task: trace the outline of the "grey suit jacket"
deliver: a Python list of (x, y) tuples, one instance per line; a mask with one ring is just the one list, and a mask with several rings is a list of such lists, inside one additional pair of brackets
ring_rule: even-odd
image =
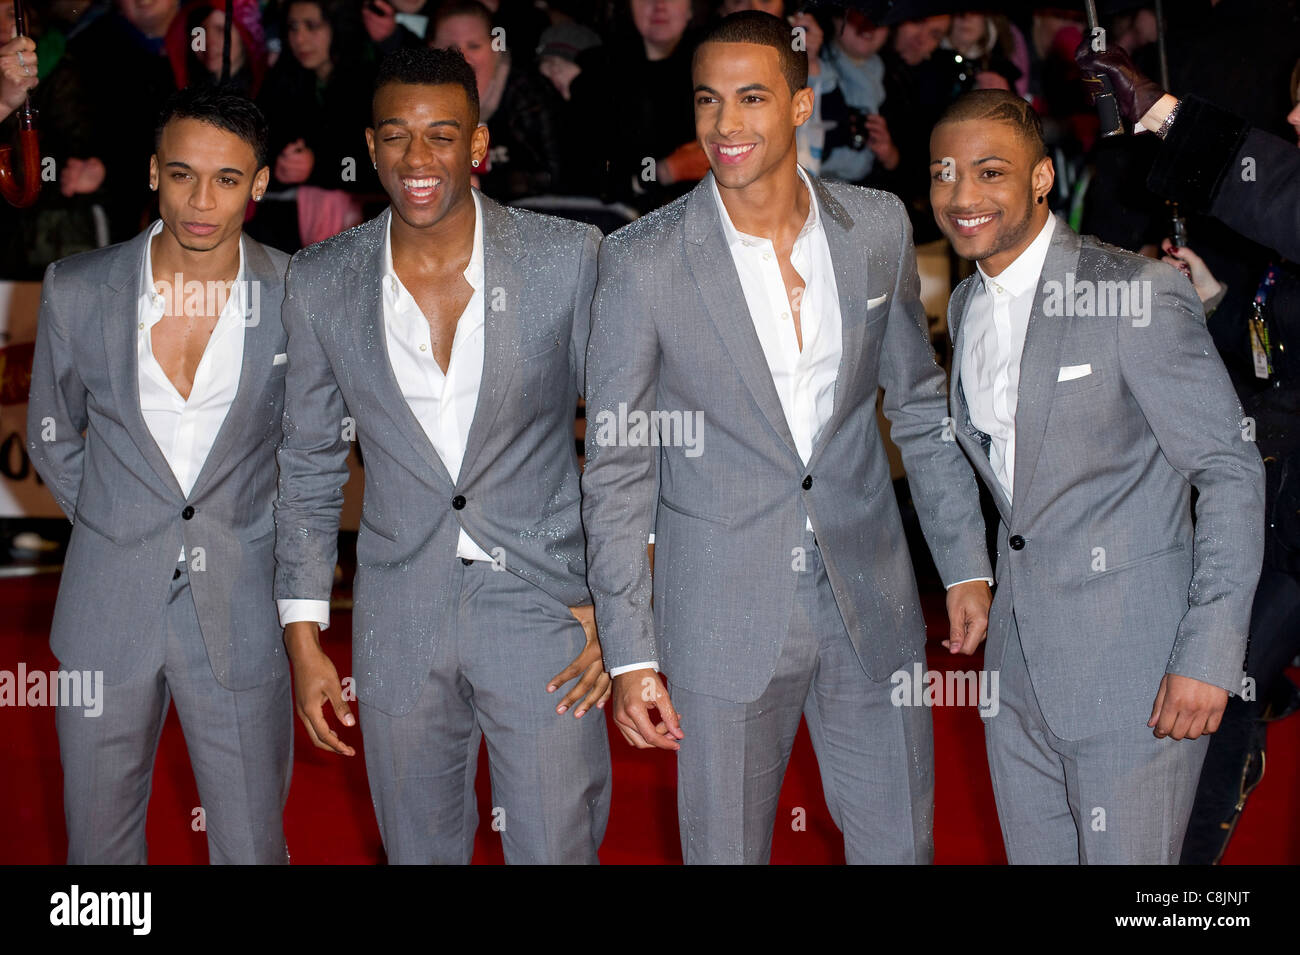
[(423, 686), (450, 607), (448, 587), (460, 528), (509, 570), (568, 606), (591, 603), (585, 576), (578, 467), (573, 428), (583, 369), (600, 232), (590, 226), (499, 205), (482, 196), (485, 287), (485, 355), (482, 382), (458, 481), (454, 483), (401, 393), (387, 355), (382, 306), (383, 246), (391, 208), (368, 222), (296, 254), (290, 266), (284, 310), (290, 359), (276, 516), (277, 598), (328, 599), (332, 584), (350, 428), (360, 443), (366, 474), (354, 593), (353, 670), (359, 699), (395, 716), (410, 711)]
[[(583, 481), (589, 577), (607, 667), (657, 659), (674, 684), (739, 703), (755, 700), (771, 680), (790, 618), (806, 518), (810, 517), (839, 609), (865, 671), (878, 681), (923, 651), (925, 627), (876, 415), (877, 388), (883, 385), (893, 440), (901, 450), (926, 539), (945, 583), (990, 574), (974, 477), (945, 424), (946, 384), (929, 341), (907, 214), (898, 199), (885, 193), (813, 178), (834, 266), (842, 319), (842, 352), (832, 413), (805, 466), (798, 455), (758, 339), (707, 177), (692, 193), (607, 237), (602, 246), (587, 369), (587, 466)], [(603, 444), (595, 420), (621, 411), (634, 411), (703, 412), (703, 444), (698, 450), (629, 440)], [(656, 535), (653, 586), (644, 545), (652, 527)]]
[(288, 256), (244, 236), (245, 274), (249, 282), (243, 359), (237, 394), (189, 496), (184, 495), (141, 414), (137, 375), (138, 285), (148, 228), (133, 240), (53, 262), (45, 272), (28, 413), (28, 453), (73, 526), (51, 630), (51, 647), (64, 666), (102, 670), (107, 684), (123, 681), (160, 635), (158, 628), (180, 549), (184, 546), (194, 601), (215, 679), (229, 689), (246, 689), (285, 674), (287, 665), (272, 592), (276, 461), (286, 364), (274, 362), (287, 341), (279, 315)]
[[(1078, 739), (1148, 719), (1163, 673), (1177, 673), (1240, 693), (1250, 612), (1263, 558), (1264, 469), (1229, 379), (1207, 331), (1203, 310), (1186, 278), (1164, 264), (1077, 234), (1058, 219), (1035, 296), (1021, 361), (1015, 434), (1014, 502), (1009, 504), (988, 463), (988, 437), (972, 426), (962, 383), (963, 320), (978, 274), (960, 283), (949, 301), (949, 326), (955, 342), (950, 396), (959, 441), (997, 501), (1001, 517), (995, 595), (985, 667), (998, 669), (1014, 617), (1038, 699), (1050, 729), (1064, 739)], [(1118, 306), (1102, 282), (1138, 283), (1138, 303), (1149, 294), (1149, 315)], [(1067, 307), (1085, 286), (1104, 294), (1105, 306)], [(1058, 383), (1062, 367), (1085, 365), (1091, 373)], [(1189, 494), (1198, 489), (1195, 526)]]

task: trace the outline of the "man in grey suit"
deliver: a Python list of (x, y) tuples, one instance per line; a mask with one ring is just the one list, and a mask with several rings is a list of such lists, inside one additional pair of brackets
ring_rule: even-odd
[[(588, 356), (587, 467), (583, 481), (591, 585), (606, 662), (614, 676), (614, 719), (630, 744), (678, 751), (678, 809), (683, 855), (688, 863), (760, 863), (769, 859), (778, 794), (801, 714), (806, 717), (821, 769), (824, 793), (851, 862), (927, 862), (932, 859), (933, 761), (929, 711), (891, 703), (891, 674), (924, 659), (925, 627), (875, 410), (879, 385), (930, 548), (948, 589), (951, 652), (977, 647), (986, 625), (990, 570), (973, 474), (945, 428), (946, 388), (928, 337), (908, 219), (900, 202), (882, 193), (815, 179), (796, 166), (795, 130), (812, 112), (806, 56), (783, 20), (751, 10), (725, 18), (698, 48), (693, 67), (697, 135), (713, 170), (692, 193), (605, 239)], [(653, 582), (645, 542), (653, 529), (656, 553)], [(655, 672), (661, 667), (670, 680), (671, 698)]]
[[(468, 863), (477, 822), (474, 781), (480, 741), (486, 737), (494, 793), (493, 828), (501, 833), (508, 863), (596, 862), (608, 814), (611, 770), (602, 707), (608, 689), (586, 586), (574, 420), (583, 369), (600, 232), (588, 226), (500, 206), (471, 189), (471, 175), (488, 153), (473, 71), (456, 50), (401, 50), (383, 61), (375, 87), (369, 152), (392, 203), (378, 218), (295, 255), (289, 269), (285, 307), (290, 360), (277, 506), (277, 591), (295, 676), (297, 709), (316, 746), (353, 754), (322, 713), (327, 703), (344, 726), (354, 725), (334, 667), (319, 646), (319, 628), (326, 625), (349, 440), (355, 435), (364, 453), (366, 479), (354, 591), (353, 666), (370, 787), (384, 846), (392, 863)], [(580, 680), (558, 704), (547, 695), (575, 676)]]
[[(954, 344), (951, 404), (958, 439), (992, 494), (1000, 513), (997, 582), (984, 665), (1000, 673), (1000, 709), (985, 725), (988, 756), (1007, 854), (1012, 863), (1176, 863), (1206, 748), (1231, 692), (1241, 692), (1250, 610), (1263, 556), (1263, 466), (1191, 285), (1171, 267), (1076, 234), (1045, 205), (1054, 177), (1035, 112), (1012, 94), (991, 90), (969, 93), (951, 106), (931, 134), (932, 201), (938, 223), (960, 254), (977, 261), (979, 270), (954, 290), (948, 312)], [(1198, 493), (1193, 524), (1191, 488)]]
[[(283, 863), (288, 860), (281, 821), (291, 769), (292, 718), (288, 668), (272, 596), (276, 457), (287, 363), (280, 311), (287, 256), (241, 235), (248, 199), (259, 200), (267, 187), (266, 122), (251, 101), (222, 91), (187, 89), (164, 106), (149, 172), (162, 217), (132, 241), (52, 262), (45, 274), (29, 405), (29, 450), (35, 466), (73, 524), (51, 630), (51, 645), (64, 669), (101, 671), (106, 688), (102, 714), (93, 719), (61, 706), (56, 712), (71, 863), (145, 863), (145, 822), (155, 754), (170, 701), (175, 701), (198, 786), (212, 863)], [(192, 817), (176, 821), (190, 832)]]

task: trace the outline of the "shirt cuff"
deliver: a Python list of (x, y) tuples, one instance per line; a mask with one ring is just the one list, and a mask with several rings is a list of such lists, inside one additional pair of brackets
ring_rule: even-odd
[(657, 661), (648, 661), (644, 662), (621, 666), (613, 668), (608, 671), (608, 675), (612, 678), (617, 676), (625, 672), (629, 672), (640, 669), (651, 669), (658, 673), (658, 666)]
[(301, 599), (278, 599), (276, 603), (280, 624), (282, 628), (293, 622), (316, 622), (322, 631), (329, 628), (329, 600)]
[(991, 588), (995, 582), (992, 578), (984, 577), (977, 577), (964, 580), (956, 581), (951, 584), (946, 585), (945, 590), (950, 589), (958, 584), (976, 581), (985, 581)]

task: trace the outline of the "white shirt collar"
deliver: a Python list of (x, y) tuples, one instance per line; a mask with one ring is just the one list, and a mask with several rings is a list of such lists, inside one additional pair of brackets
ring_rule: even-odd
[(1014, 296), (1019, 296), (1036, 287), (1041, 274), (1056, 222), (1056, 216), (1049, 213), (1047, 220), (1037, 236), (1016, 259), (996, 276), (989, 276), (978, 262), (976, 264), (985, 289), (992, 292), (994, 286), (999, 286)]
[[(150, 227), (144, 243), (144, 251), (139, 280), (138, 298), (140, 305), (147, 308), (152, 316), (146, 327), (150, 327), (161, 318), (162, 298), (156, 293), (152, 269), (152, 241), (162, 230), (165, 223), (159, 218)], [(239, 243), (239, 262), (235, 283), (231, 290), (226, 306), (219, 318), (224, 317), (233, 306), (242, 318), (244, 309), (245, 266), (244, 237), (241, 232)]]
[[(711, 179), (711, 186), (727, 241), (730, 247), (749, 247), (769, 245), (771, 240), (743, 233), (736, 229), (725, 207), (715, 179)], [(800, 165), (796, 164), (798, 175), (809, 192), (810, 202), (808, 215), (800, 232), (796, 238), (797, 242), (820, 227), (820, 214), (816, 194), (806, 173)]]
[[(462, 274), (474, 290), (480, 290), (483, 284), (483, 262), (484, 258), (483, 245), (482, 210), (478, 190), (471, 189), (475, 210), (475, 225), (471, 257)], [(383, 253), (384, 291), (389, 294), (395, 294), (401, 283), (393, 267), (391, 245), (391, 235), (392, 221), (394, 214), (390, 206), (388, 226), (385, 231)]]

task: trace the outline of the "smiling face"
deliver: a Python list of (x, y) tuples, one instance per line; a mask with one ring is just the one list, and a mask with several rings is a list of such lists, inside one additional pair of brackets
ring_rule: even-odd
[(239, 240), (250, 195), (265, 192), (270, 172), (267, 166), (257, 170), (253, 146), (231, 132), (206, 122), (190, 118), (175, 118), (164, 127), (158, 149), (150, 161), (150, 183), (158, 192), (160, 214), (165, 230), (182, 248), (194, 252), (212, 251), (228, 242)]
[(1039, 233), (1050, 214), (1046, 203), (1038, 204), (1035, 199), (1050, 192), (1055, 175), (1050, 158), (1038, 158), (1013, 123), (994, 120), (966, 120), (939, 124), (931, 134), (930, 198), (937, 224), (960, 256), (980, 262), (988, 274), (995, 275), (1017, 258)]
[(378, 90), (373, 101), (375, 127), (365, 130), (371, 158), (377, 165), (378, 176), (393, 205), (394, 212), (410, 227), (418, 229), (434, 226), (461, 202), (472, 201), (469, 191), (473, 160), (484, 161), (488, 146), (487, 128), (478, 125), (465, 90), (457, 84), (430, 85), (389, 82)]
[(792, 172), (796, 154), (795, 129), (811, 115), (813, 91), (806, 87), (792, 94), (781, 67), (780, 54), (774, 48), (759, 44), (706, 42), (698, 49), (693, 63), (696, 135), (705, 151), (719, 187), (741, 189), (768, 176)]

